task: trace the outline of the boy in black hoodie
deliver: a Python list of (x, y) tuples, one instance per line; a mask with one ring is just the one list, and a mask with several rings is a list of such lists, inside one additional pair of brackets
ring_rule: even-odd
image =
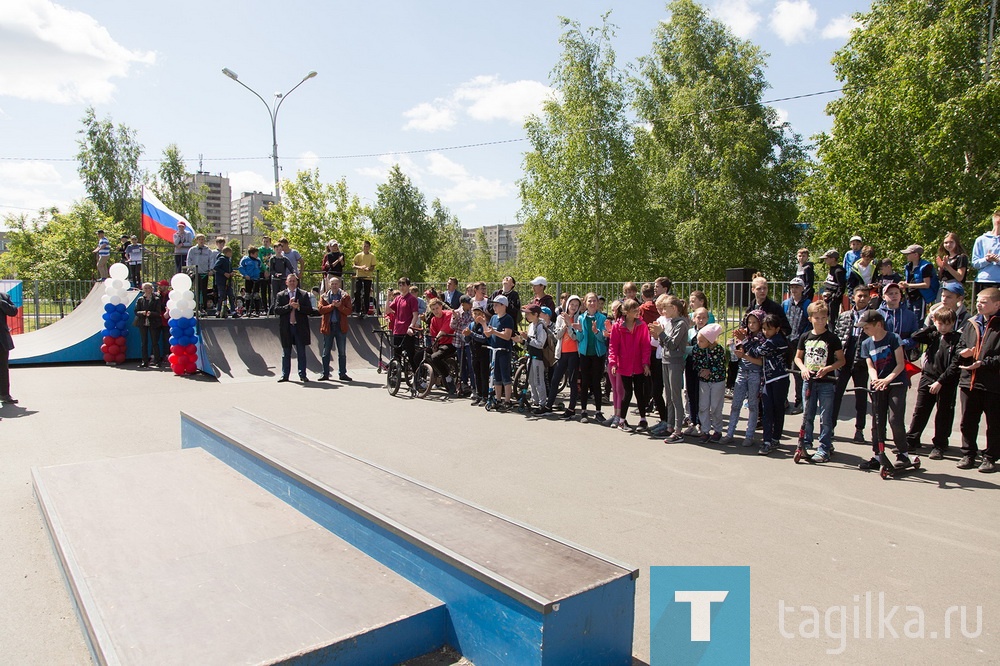
[(960, 428), (962, 435), (962, 447), (964, 455), (958, 465), (959, 469), (968, 469), (974, 466), (978, 450), (977, 441), (980, 419), (985, 415), (987, 427), (986, 438), (988, 444), (978, 471), (988, 473), (996, 471), (996, 462), (1000, 456), (1000, 315), (1000, 290), (992, 286), (977, 293), (976, 304), (978, 315), (968, 320), (962, 332), (958, 354), (962, 360), (959, 365), (960, 375), (959, 383), (962, 413)]
[(906, 437), (910, 450), (919, 449), (921, 434), (929, 421), (932, 409), (937, 406), (930, 459), (940, 460), (948, 447), (949, 436), (952, 429), (958, 385), (959, 371), (957, 364), (952, 365), (956, 357), (961, 333), (955, 329), (957, 319), (955, 311), (946, 307), (940, 307), (932, 314), (934, 325), (925, 327), (912, 334), (912, 339), (921, 344), (926, 344), (925, 359), (917, 392), (915, 408)]

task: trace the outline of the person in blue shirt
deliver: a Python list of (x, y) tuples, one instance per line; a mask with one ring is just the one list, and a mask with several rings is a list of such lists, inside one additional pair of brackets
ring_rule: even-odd
[(110, 277), (108, 265), (108, 261), (111, 251), (110, 241), (105, 235), (104, 230), (97, 230), (98, 241), (97, 245), (93, 251), (97, 258), (96, 266), (99, 277), (103, 280)]
[(510, 410), (513, 390), (511, 377), (512, 361), (512, 351), (513, 347), (512, 338), (515, 332), (515, 327), (513, 317), (507, 313), (508, 300), (503, 294), (495, 297), (492, 304), (495, 313), (490, 320), (488, 325), (484, 327), (484, 334), (490, 338), (489, 346), (494, 355), (493, 360), (493, 372), (494, 386), (497, 398), (497, 411), (505, 411)]
[(847, 274), (850, 275), (853, 265), (861, 258), (861, 254), (863, 247), (863, 240), (858, 234), (851, 237), (849, 242), (850, 250), (844, 254), (844, 258), (843, 265)]
[(923, 246), (912, 244), (900, 252), (905, 255), (907, 262), (904, 268), (904, 281), (900, 283), (901, 288), (907, 292), (908, 298), (907, 306), (914, 312), (919, 320), (923, 320), (926, 306), (934, 301), (938, 291), (937, 278), (932, 265), (922, 258)]
[(231, 313), (234, 318), (239, 318), (239, 313), (235, 312), (235, 302), (232, 279), (235, 272), (232, 266), (232, 248), (224, 247), (218, 255), (214, 265), (215, 288), (218, 301), (217, 317), (225, 318)]
[(913, 311), (901, 305), (902, 297), (902, 291), (899, 284), (894, 282), (886, 285), (882, 292), (882, 302), (878, 309), (884, 319), (884, 325), (887, 330), (897, 335), (905, 352), (910, 352), (918, 345), (912, 338), (912, 333), (920, 328), (920, 323)]
[(992, 214), (992, 229), (978, 237), (973, 246), (971, 261), (972, 267), (978, 271), (975, 280), (975, 291), (973, 298), (984, 289), (992, 287), (1000, 287), (1000, 208)]
[(258, 256), (258, 247), (250, 247), (247, 251), (247, 255), (240, 260), (238, 271), (245, 281), (246, 301), (245, 308), (248, 316), (252, 317), (260, 315), (262, 310), (262, 301), (260, 287), (262, 280), (263, 265)]

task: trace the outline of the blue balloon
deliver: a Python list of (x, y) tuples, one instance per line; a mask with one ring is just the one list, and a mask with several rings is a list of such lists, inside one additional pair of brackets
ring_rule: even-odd
[(126, 312), (127, 308), (127, 306), (123, 303), (119, 303), (116, 307), (117, 311), (122, 313)]
[(115, 310), (115, 306), (110, 303), (108, 303), (104, 305), (104, 310), (107, 314)]
[(111, 320), (111, 315), (108, 313), (104, 313), (102, 316), (103, 321), (108, 322)]
[(179, 340), (177, 337), (171, 336), (168, 341), (170, 346), (174, 346), (179, 344)]
[(102, 337), (115, 337), (117, 334), (117, 328), (116, 330), (112, 330), (109, 328), (105, 328), (102, 332)]

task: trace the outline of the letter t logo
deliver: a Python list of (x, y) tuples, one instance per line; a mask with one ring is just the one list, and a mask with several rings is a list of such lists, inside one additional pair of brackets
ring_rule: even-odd
[(709, 642), (711, 638), (711, 603), (724, 601), (728, 595), (728, 591), (686, 591), (676, 590), (674, 596), (674, 602), (683, 602), (691, 604), (691, 617), (690, 640), (694, 642)]

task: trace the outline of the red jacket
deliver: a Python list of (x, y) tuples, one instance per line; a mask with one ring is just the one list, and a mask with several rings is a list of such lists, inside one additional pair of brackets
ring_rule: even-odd
[(644, 366), (648, 366), (651, 354), (650, 336), (648, 328), (641, 319), (637, 318), (631, 331), (626, 327), (624, 318), (613, 323), (609, 344), (609, 363), (616, 363), (619, 376), (632, 376), (644, 374)]
[(348, 329), (348, 318), (352, 312), (352, 305), (350, 295), (345, 291), (341, 289), (339, 306), (334, 306), (335, 300), (331, 302), (327, 300), (330, 294), (328, 290), (321, 295), (317, 310), (322, 317), (320, 328), (320, 332), (324, 335), (331, 333), (331, 312), (337, 307), (340, 315), (339, 320), (340, 329), (342, 333), (347, 333)]

